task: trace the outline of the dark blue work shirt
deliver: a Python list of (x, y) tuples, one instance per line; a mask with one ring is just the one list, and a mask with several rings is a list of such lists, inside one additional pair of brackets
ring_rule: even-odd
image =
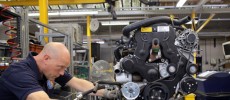
[[(32, 57), (38, 54), (37, 53), (31, 52), (26, 59), (16, 63), (11, 64), (8, 69), (4, 71), (0, 79), (0, 100), (25, 100), (29, 94), (35, 92), (39, 91), (43, 91), (48, 92), (47, 85), (47, 78), (46, 80), (45, 76), (41, 75), (38, 69), (38, 67), (34, 58)], [(57, 78), (58, 79), (54, 80), (62, 86), (66, 86), (64, 85), (73, 77), (65, 71), (64, 75)]]

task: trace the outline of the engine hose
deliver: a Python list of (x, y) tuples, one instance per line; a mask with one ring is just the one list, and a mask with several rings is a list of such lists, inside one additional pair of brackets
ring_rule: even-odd
[(156, 17), (150, 18), (137, 22), (136, 22), (124, 27), (122, 31), (123, 35), (127, 37), (131, 36), (130, 35), (130, 32), (136, 29), (140, 29), (139, 28), (155, 24), (160, 23), (166, 23), (170, 24), (174, 26), (174, 25), (178, 26), (186, 23), (190, 21), (191, 19), (191, 17), (187, 16), (179, 20), (175, 19), (171, 20), (171, 18), (166, 16), (159, 16), (161, 17)]
[(3, 14), (4, 11), (9, 9), (11, 7), (7, 6), (5, 7), (3, 7), (5, 8), (1, 10), (0, 13), (1, 16), (6, 18), (7, 19), (3, 21), (2, 24), (7, 27), (8, 27), (8, 31), (7, 29), (4, 33), (10, 38), (7, 40), (7, 44), (11, 47), (10, 52), (12, 53), (11, 55), (11, 59), (16, 58), (21, 55), (21, 50), (19, 49), (19, 45), (16, 41), (17, 35), (17, 31), (15, 31), (15, 27), (9, 24), (6, 24), (6, 22), (8, 22), (14, 19), (12, 16), (8, 16)]
[(114, 51), (114, 55), (117, 62), (120, 61), (121, 57), (122, 57), (120, 53), (120, 49), (124, 48), (122, 47), (124, 46), (118, 46)]

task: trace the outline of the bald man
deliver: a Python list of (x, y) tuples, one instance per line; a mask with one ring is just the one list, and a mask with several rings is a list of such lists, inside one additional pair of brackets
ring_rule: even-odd
[[(16, 63), (11, 64), (9, 68), (5, 70), (0, 79), (0, 100), (49, 100), (47, 82), (50, 81), (54, 81), (58, 83), (62, 86), (66, 85), (83, 92), (88, 90), (94, 88), (94, 84), (86, 80), (81, 79), (74, 77), (67, 73), (66, 69), (67, 69), (70, 63), (70, 54), (67, 48), (61, 43), (53, 42), (49, 42), (51, 43), (46, 44), (42, 51), (38, 54), (33, 52), (30, 53), (26, 59)], [(99, 90), (95, 95), (99, 96), (103, 96), (110, 99), (114, 98), (117, 96), (114, 92), (102, 90)]]

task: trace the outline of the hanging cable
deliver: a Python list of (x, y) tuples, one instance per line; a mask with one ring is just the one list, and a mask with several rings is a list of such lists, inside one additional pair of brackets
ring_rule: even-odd
[(9, 28), (4, 32), (9, 38), (7, 41), (7, 43), (10, 47), (10, 52), (12, 53), (11, 55), (11, 59), (17, 58), (17, 57), (21, 55), (21, 50), (19, 48), (19, 42), (18, 44), (16, 40), (17, 36), (17, 31), (16, 31), (17, 29), (13, 26), (9, 24), (11, 23), (7, 24), (7, 22), (11, 22), (10, 21), (15, 19), (11, 16), (9, 15), (4, 15), (4, 14), (3, 12), (8, 10), (10, 8), (9, 6), (5, 6), (4, 9), (3, 8), (0, 12), (0, 16), (5, 17), (3, 18), (7, 18), (3, 21), (2, 20), (2, 24), (7, 27)]

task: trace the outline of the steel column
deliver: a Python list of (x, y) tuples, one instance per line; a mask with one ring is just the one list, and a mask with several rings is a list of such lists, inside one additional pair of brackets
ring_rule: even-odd
[(87, 41), (89, 53), (88, 57), (89, 59), (88, 65), (89, 67), (89, 77), (91, 75), (92, 67), (92, 59), (91, 56), (92, 58), (92, 54), (91, 41), (91, 36), (90, 27), (90, 23), (91, 17), (89, 16), (87, 16)]
[(21, 36), (20, 40), (22, 52), (22, 58), (26, 58), (29, 53), (29, 28), (28, 13), (28, 8), (26, 7), (21, 7), (19, 12), (20, 12), (21, 16), (21, 21), (20, 19), (21, 23), (21, 28), (20, 30)]
[(192, 21), (191, 28), (194, 32), (196, 29), (195, 19), (196, 15), (194, 10), (193, 9), (191, 16)]
[[(42, 22), (44, 24), (48, 24), (48, 0), (39, 0), (39, 11), (40, 15), (39, 18), (40, 22)], [(48, 34), (48, 29), (44, 27), (44, 34)], [(48, 43), (48, 37), (45, 37), (44, 39), (45, 43)]]

